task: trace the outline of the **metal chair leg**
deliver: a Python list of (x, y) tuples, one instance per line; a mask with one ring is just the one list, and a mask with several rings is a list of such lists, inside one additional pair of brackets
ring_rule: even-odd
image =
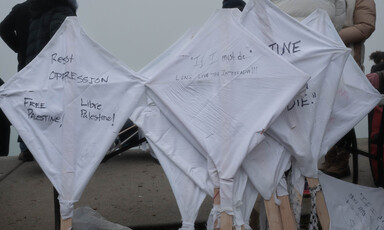
[(352, 149), (353, 165), (353, 183), (356, 184), (358, 183), (358, 154), (357, 141), (355, 131), (353, 128), (350, 132), (351, 145)]
[(60, 230), (61, 226), (60, 210), (60, 206), (58, 198), (58, 194), (57, 190), (53, 187), (54, 193), (54, 206), (55, 222), (55, 230)]

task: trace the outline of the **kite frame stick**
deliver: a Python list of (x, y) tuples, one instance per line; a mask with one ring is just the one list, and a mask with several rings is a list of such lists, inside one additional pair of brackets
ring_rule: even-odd
[(273, 195), (270, 200), (264, 200), (264, 203), (267, 217), (270, 230), (283, 230), (283, 225), (281, 215), (279, 208), (276, 204)]
[(72, 229), (72, 218), (69, 218), (65, 220), (61, 219), (61, 230), (67, 230)]
[[(330, 224), (330, 220), (328, 210), (325, 201), (324, 195), (322, 191), (320, 191), (316, 193), (316, 198), (317, 214), (319, 218), (319, 220), (323, 230), (329, 230)], [(320, 184), (319, 179), (317, 178), (306, 178), (309, 186), (311, 188), (313, 188)]]
[[(214, 199), (213, 201), (214, 205), (220, 205), (220, 192), (219, 188), (214, 188)], [(217, 228), (218, 222), (218, 220), (216, 220), (214, 224), (214, 230), (219, 230), (221, 229)]]
[(297, 230), (297, 226), (296, 221), (291, 208), (288, 195), (283, 195), (285, 196), (278, 196), (278, 198), (281, 202), (279, 209), (280, 211), (282, 224), (284, 230)]
[(233, 223), (233, 219), (231, 215), (230, 215), (225, 212), (221, 212), (220, 215), (220, 230), (232, 230)]

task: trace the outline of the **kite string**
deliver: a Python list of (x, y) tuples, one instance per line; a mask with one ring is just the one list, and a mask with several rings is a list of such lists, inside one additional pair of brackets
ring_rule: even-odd
[(214, 194), (213, 200), (219, 195), (220, 191), (219, 189), (216, 193), (217, 194)]
[(314, 187), (310, 188), (309, 187), (311, 198), (311, 210), (310, 217), (309, 230), (318, 230), (318, 220), (317, 213), (316, 198), (316, 194), (322, 190), (320, 184), (319, 184)]

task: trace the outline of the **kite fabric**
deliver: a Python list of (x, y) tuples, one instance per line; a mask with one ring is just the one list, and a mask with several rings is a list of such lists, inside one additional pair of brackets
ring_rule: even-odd
[(244, 191), (243, 198), (243, 203), (241, 209), (243, 215), (244, 221), (244, 230), (252, 230), (250, 226), (250, 220), (251, 214), (253, 210), (258, 196), (258, 192), (251, 182), (248, 180)]
[(241, 21), (244, 26), (263, 42), (264, 45), (268, 47), (281, 57), (287, 60), (295, 66), (310, 75), (311, 77), (306, 86), (295, 99), (290, 102), (282, 113), (271, 126), (266, 133), (271, 136), (286, 148), (286, 150), (292, 154), (302, 174), (307, 177), (317, 177), (318, 170), (317, 166), (322, 140), (330, 117), (337, 91), (343, 67), (349, 55), (350, 50), (319, 33), (314, 32), (293, 18), (283, 12), (272, 3), (266, 0), (250, 0), (246, 6), (243, 12)]
[[(320, 156), (328, 152), (328, 150), (350, 130), (379, 103), (382, 98), (382, 96), (372, 85), (366, 77), (351, 55), (349, 55), (344, 67), (337, 90), (337, 94), (332, 109), (330, 118), (326, 126), (326, 130), (323, 138), (320, 152)], [(319, 32), (342, 45), (344, 44), (334, 27), (328, 15), (324, 10), (319, 9), (300, 22), (307, 26), (312, 30)], [(296, 162), (293, 162), (292, 173), (292, 183), (299, 191), (303, 191), (304, 183), (304, 179), (296, 166), (295, 168)]]
[(242, 167), (247, 174), (249, 179), (253, 185), (260, 194), (265, 200), (270, 200), (273, 193), (276, 189), (280, 181), (284, 174), (289, 168), (291, 165), (291, 158), (290, 154), (286, 151), (284, 147), (278, 143), (272, 138), (267, 135), (264, 140), (249, 153), (244, 160), (242, 164)]
[(221, 201), (221, 209), (229, 212), (233, 210), (232, 203), (233, 179), (246, 154), (262, 141), (264, 132), (309, 79), (308, 75), (299, 70), (281, 58), (260, 42), (238, 23), (234, 15), (240, 13), (237, 9), (221, 9), (216, 12), (185, 47), (165, 65), (163, 69), (146, 83), (147, 93), (165, 115), (199, 151), (203, 151), (213, 163), (218, 172)]
[(200, 207), (207, 194), (213, 197), (213, 186), (209, 178), (207, 169), (205, 168), (206, 164), (206, 160), (178, 131), (161, 113), (157, 107), (152, 102), (147, 106), (136, 109), (131, 118), (134, 123), (142, 130), (155, 155), (159, 161), (169, 181), (177, 202), (182, 219), (183, 225), (181, 229), (185, 230), (189, 229), (193, 229), (194, 224)]
[[(322, 149), (321, 153), (325, 153), (350, 130), (362, 120), (380, 101), (383, 97), (372, 85), (355, 61), (352, 55), (349, 55), (343, 70), (332, 111), (330, 120), (328, 122), (322, 145)], [(301, 22), (314, 30), (319, 32), (342, 45), (344, 44), (334, 27), (331, 20), (328, 15), (324, 10), (318, 9)]]
[[(243, 211), (248, 209), (248, 207), (245, 208), (244, 205), (245, 205), (243, 201), (248, 202), (252, 202), (252, 198), (257, 197), (257, 191), (253, 195), (255, 196), (244, 197), (246, 189), (248, 185), (248, 177), (243, 169), (240, 167), (236, 173), (234, 178), (233, 195), (232, 199), (233, 205), (233, 211), (229, 212), (229, 215), (233, 216), (233, 226), (235, 230), (240, 230), (242, 226), (244, 226), (246, 221), (244, 217), (245, 212)], [(220, 228), (221, 219), (220, 218), (220, 214), (222, 210), (221, 206), (214, 204), (207, 221), (207, 230), (211, 230), (215, 229), (215, 223), (217, 223), (216, 228)], [(250, 200), (243, 200), (250, 197)], [(218, 193), (214, 196), (219, 195)], [(250, 194), (245, 194), (248, 195)]]
[[(198, 160), (200, 153), (170, 124), (157, 108), (154, 103), (148, 103), (148, 107), (139, 112), (134, 114), (131, 118), (144, 132), (149, 143), (159, 160), (170, 182), (179, 206), (183, 221), (183, 225), (181, 229), (189, 229), (184, 226), (189, 226), (195, 221), (201, 202), (197, 195), (201, 191), (191, 184), (189, 178), (179, 179), (180, 175), (176, 173), (167, 173), (167, 171), (178, 171), (173, 167), (179, 167), (188, 175), (198, 184), (209, 194), (213, 192), (213, 186), (207, 175), (206, 169), (202, 168), (206, 164), (203, 159)], [(258, 194), (254, 187), (247, 182), (247, 176), (240, 168), (236, 175), (235, 181), (233, 202), (236, 208), (234, 211), (234, 224), (237, 229), (244, 225), (249, 226), (249, 219), (253, 206)], [(165, 64), (170, 55), (174, 55), (193, 38), (196, 33), (192, 30), (188, 30), (185, 34), (161, 55), (141, 70), (140, 73), (149, 79)], [(207, 229), (213, 229), (213, 224), (219, 216), (221, 209), (218, 207), (214, 207), (208, 221)], [(199, 170), (202, 177), (195, 173), (190, 173), (190, 169)], [(243, 197), (246, 184), (248, 189), (247, 197)], [(248, 216), (245, 221), (242, 213)], [(159, 148), (168, 149), (162, 152)], [(208, 187), (201, 183), (208, 183)], [(165, 154), (170, 158), (164, 158)], [(170, 163), (172, 158), (174, 164)], [(168, 143), (178, 143), (171, 145)], [(167, 151), (172, 154), (166, 154)], [(187, 203), (188, 205), (181, 205)], [(165, 136), (170, 138), (164, 138)]]
[(152, 150), (155, 151), (157, 157), (159, 161), (162, 166), (167, 177), (168, 178), (178, 205), (182, 218), (182, 227), (178, 230), (194, 230), (194, 225), (200, 208), (207, 194), (197, 186), (191, 178), (184, 173), (181, 169), (174, 165), (174, 163), (154, 144), (153, 144), (149, 138), (148, 142), (151, 143)]
[[(246, 222), (245, 214), (249, 214), (245, 212), (243, 211), (249, 209), (244, 207), (246, 204), (244, 203), (252, 203), (254, 198), (256, 200), (257, 196), (257, 192), (252, 196), (249, 194), (245, 194), (245, 191), (250, 184), (248, 182), (248, 177), (242, 167), (240, 167), (235, 176), (234, 181), (233, 202), (233, 208), (234, 206), (233, 213), (233, 226), (234, 226), (236, 230), (241, 230), (242, 226), (244, 226)], [(248, 197), (244, 196), (246, 195), (250, 195)], [(250, 198), (249, 200), (246, 198)], [(249, 217), (248, 215), (248, 219), (249, 221)]]
[[(332, 109), (330, 118), (326, 126), (326, 129), (321, 146), (320, 155), (324, 154), (339, 140), (373, 109), (375, 105), (377, 105), (382, 98), (382, 96), (372, 85), (366, 77), (351, 55), (349, 55), (344, 67), (337, 90), (337, 94)], [(324, 10), (319, 9), (300, 22), (307, 26), (312, 30), (319, 32), (342, 45), (344, 44), (334, 27), (328, 15)], [(301, 177), (301, 173), (297, 169), (294, 162), (292, 182), (299, 191), (302, 191), (301, 187), (304, 185), (304, 181)]]
[(319, 175), (319, 179), (322, 189), (330, 218), (330, 229), (335, 230), (353, 229), (354, 230), (371, 230), (384, 229), (384, 192), (383, 188), (373, 188), (354, 184), (331, 177), (320, 172)]
[[(156, 157), (159, 161), (169, 181), (178, 205), (182, 220), (183, 225), (180, 229), (185, 230), (194, 229), (194, 224), (201, 204), (207, 194), (213, 197), (213, 185), (208, 174), (206, 158), (197, 151), (182, 135), (164, 116), (152, 101), (148, 99), (147, 105), (137, 108), (131, 117), (131, 119), (140, 129), (144, 134)], [(148, 79), (152, 77), (168, 60), (169, 56), (175, 53), (192, 39), (194, 34), (192, 30), (189, 30), (163, 53), (138, 72)]]
[(37, 57), (27, 66), (8, 81), (0, 90), (0, 106), (8, 118), (14, 126), (40, 166), (58, 192), (59, 196), (61, 215), (64, 220), (73, 216), (73, 204), (78, 201), (85, 187), (120, 130), (144, 94), (144, 80), (137, 74), (119, 61), (88, 37), (81, 27), (77, 17), (68, 17), (54, 36)]

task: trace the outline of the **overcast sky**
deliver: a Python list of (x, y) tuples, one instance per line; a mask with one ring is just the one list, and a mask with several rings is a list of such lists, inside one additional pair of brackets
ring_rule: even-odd
[[(167, 48), (181, 36), (188, 28), (201, 26), (217, 8), (221, 8), (222, 4), (222, 0), (115, 0), (111, 1), (101, 0), (78, 0), (79, 5), (78, 14), (80, 22), (84, 29), (90, 37), (134, 70), (138, 71)], [(366, 43), (366, 69), (369, 70), (372, 64), (367, 58), (372, 51), (379, 50), (384, 50), (384, 16), (380, 13), (384, 12), (384, 0), (376, 0), (377, 12), (377, 20), (376, 31)], [(5, 81), (15, 74), (17, 69), (17, 63), (16, 56), (1, 39), (0, 44), (0, 77)], [(0, 0), (0, 21), (10, 12), (12, 6), (24, 0)], [(366, 136), (367, 132), (366, 124), (362, 124), (358, 132), (358, 136)], [(14, 139), (11, 145), (15, 145)]]
[[(101, 0), (78, 0), (79, 5), (78, 12), (78, 16), (81, 24), (89, 36), (133, 69), (138, 70), (148, 63), (167, 48), (183, 34), (188, 28), (202, 25), (207, 18), (213, 13), (215, 9), (221, 8), (221, 0), (115, 0), (111, 1)], [(17, 66), (16, 57), (6, 45), (3, 41), (0, 41), (0, 54), (1, 58), (0, 69), (0, 75), (3, 79), (7, 79), (15, 73)], [(24, 1), (22, 0), (0, 0), (0, 19), (2, 20), (16, 3)]]

